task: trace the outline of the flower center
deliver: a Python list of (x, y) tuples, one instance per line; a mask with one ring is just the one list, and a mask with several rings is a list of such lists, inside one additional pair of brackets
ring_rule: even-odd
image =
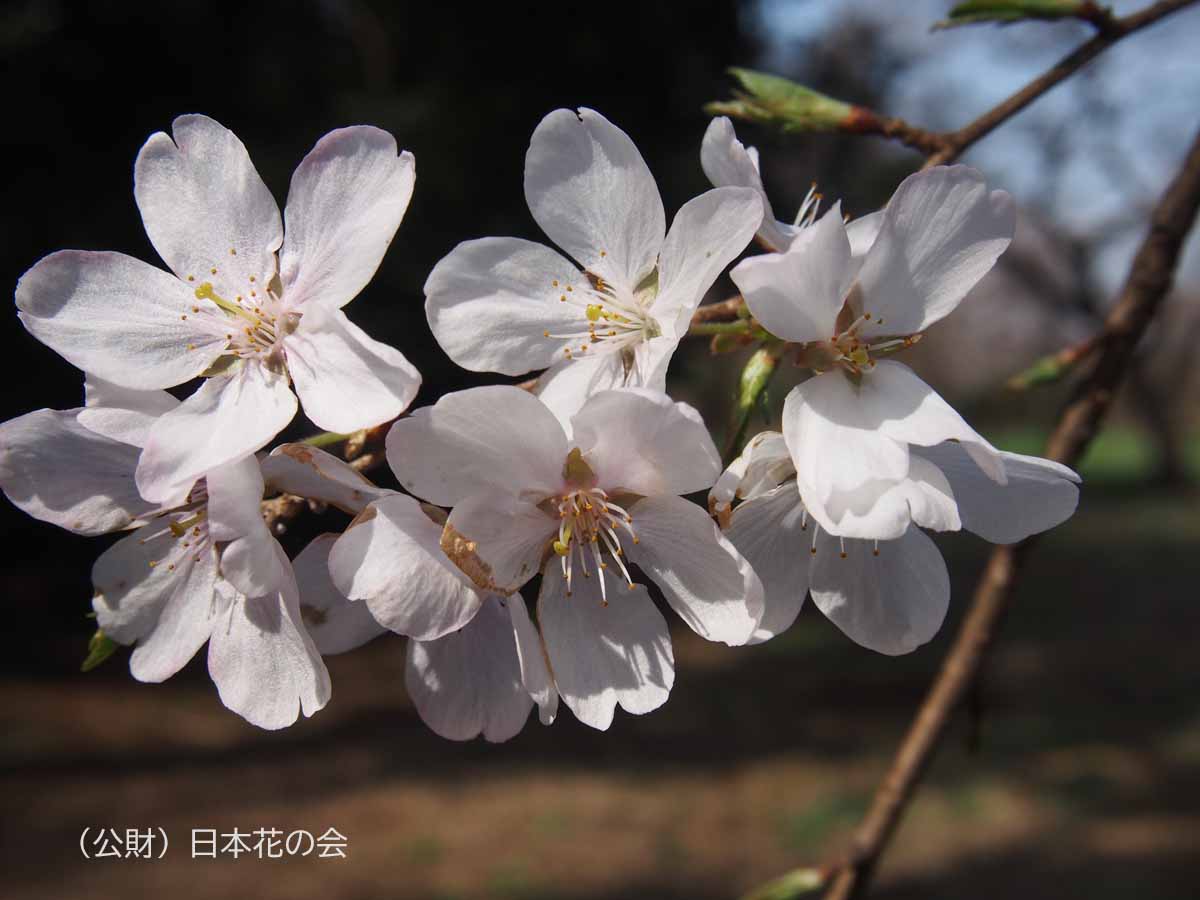
[(581, 314), (578, 330), (559, 333), (543, 332), (544, 337), (569, 341), (563, 352), (566, 359), (630, 350), (637, 345), (662, 334), (661, 326), (649, 313), (648, 308), (656, 290), (656, 280), (645, 289), (632, 294), (626, 290), (621, 290), (597, 276), (588, 273), (588, 286), (577, 288), (570, 285), (562, 287), (556, 279), (551, 285), (560, 291), (559, 302), (578, 309)]
[(295, 331), (301, 314), (286, 310), (278, 295), (268, 287), (261, 292), (254, 290), (250, 296), (238, 295), (231, 301), (217, 293), (210, 282), (204, 282), (195, 289), (195, 298), (211, 300), (225, 315), (219, 316), (198, 306), (191, 307), (193, 314), (203, 315), (207, 312), (216, 325), (223, 329), (230, 354), (240, 359), (255, 359), (282, 371), (286, 366), (281, 344), (283, 338)]
[(556, 503), (560, 524), (558, 535), (552, 546), (558, 556), (567, 585), (567, 596), (572, 594), (572, 581), (576, 570), (581, 571), (584, 578), (591, 578), (589, 559), (599, 578), (603, 605), (607, 605), (606, 573), (610, 567), (606, 559), (614, 563), (629, 588), (634, 586), (623, 558), (621, 533), (625, 531), (635, 545), (639, 540), (633, 527), (631, 514), (610, 500), (608, 494), (600, 488), (593, 487), (588, 489), (579, 489), (563, 494)]
[(139, 540), (143, 544), (169, 534), (174, 540), (164, 560), (149, 560), (149, 567), (154, 568), (166, 561), (168, 571), (175, 571), (177, 561), (188, 554), (193, 554), (193, 562), (199, 562), (202, 551), (210, 544), (207, 517), (207, 489), (205, 480), (201, 479), (193, 488), (182, 505), (159, 512), (155, 518), (165, 526), (148, 534)]
[[(883, 325), (883, 320), (874, 318), (872, 313), (868, 311), (849, 322), (827, 341), (814, 342), (803, 346), (797, 358), (797, 362), (821, 372), (837, 366), (856, 378), (876, 365), (876, 357), (891, 353), (911, 346), (921, 339), (921, 333), (902, 337), (888, 336), (869, 337), (861, 333), (868, 324), (873, 324), (877, 327)], [(846, 315), (843, 310), (843, 317), (848, 318), (854, 314)]]

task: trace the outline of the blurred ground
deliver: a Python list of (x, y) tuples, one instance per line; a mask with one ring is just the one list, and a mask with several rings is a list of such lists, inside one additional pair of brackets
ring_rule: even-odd
[[(958, 534), (943, 542), (954, 582), (953, 617), (933, 644), (904, 659), (885, 659), (853, 646), (810, 607), (787, 635), (761, 648), (726, 649), (676, 629), (677, 682), (667, 707), (641, 719), (619, 713), (610, 734), (593, 733), (566, 714), (550, 729), (534, 723), (506, 746), (454, 745), (428, 733), (402, 695), (402, 641), (384, 639), (331, 663), (335, 696), (327, 710), (281, 734), (258, 732), (221, 707), (201, 665), (157, 688), (132, 682), (120, 657), (89, 676), (73, 673), (80, 638), (64, 636), (41, 648), (46, 676), (0, 681), (0, 789), (6, 798), (0, 835), (5, 896), (28, 898), (148, 896), (302, 898), (730, 898), (793, 865), (820, 862), (835, 852), (862, 811), (912, 710), (945, 652), (987, 548), (981, 541)], [(978, 753), (968, 752), (968, 723), (962, 715), (883, 864), (875, 897), (1193, 897), (1200, 848), (1200, 718), (1194, 637), (1200, 632), (1195, 583), (1200, 524), (1195, 493), (1157, 493), (1112, 483), (1088, 491), (1077, 519), (1047, 538), (1034, 555), (981, 691), (983, 715)], [(349, 860), (190, 860), (190, 828), (304, 828), (317, 833), (332, 825), (349, 838)], [(173, 845), (162, 861), (81, 859), (77, 841), (87, 826), (166, 828)]]

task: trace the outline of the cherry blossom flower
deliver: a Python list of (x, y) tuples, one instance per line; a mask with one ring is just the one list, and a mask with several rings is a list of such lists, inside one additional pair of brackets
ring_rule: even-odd
[(253, 456), (224, 464), (208, 472), (167, 508), (144, 500), (136, 490), (134, 474), (140, 450), (133, 441), (145, 439), (155, 421), (178, 403), (166, 393), (130, 391), (92, 378), (88, 384), (88, 406), (81, 410), (39, 410), (0, 425), (0, 485), (15, 504), (35, 517), (85, 535), (135, 529), (100, 555), (93, 568), (94, 608), (100, 628), (117, 643), (135, 644), (129, 669), (137, 680), (159, 683), (179, 671), (207, 641), (209, 670), (224, 704), (260, 728), (281, 728), (322, 708), (330, 696), (328, 672), (301, 622), (298, 589), (290, 562), (261, 519), (262, 475)]
[(559, 109), (545, 117), (534, 132), (526, 158), (525, 193), (532, 215), (545, 234), (575, 262), (544, 245), (515, 238), (492, 237), (461, 243), (434, 268), (425, 285), (427, 315), (434, 335), (450, 357), (465, 369), (516, 375), (550, 367), (538, 383), (543, 399), (567, 419), (593, 392), (619, 386), (645, 386), (664, 390), (667, 366), (699, 302), (726, 265), (742, 251), (762, 220), (762, 204), (754, 192), (738, 187), (708, 191), (683, 205), (667, 233), (663, 205), (654, 179), (630, 137), (595, 111)]
[[(439, 548), (446, 514), (429, 507), (414, 509), (414, 500), (376, 487), (342, 461), (318, 449), (297, 444), (278, 447), (263, 463), (264, 475), (274, 488), (321, 500), (358, 516), (333, 565), (349, 592), (370, 591), (370, 601), (351, 600), (336, 585), (329, 569), (341, 536), (328, 533), (317, 537), (292, 562), (301, 587), (301, 614), (318, 649), (324, 655), (348, 651), (389, 630), (372, 612), (373, 605), (391, 625), (431, 636), (424, 640), (409, 640), (404, 677), (409, 694), (421, 718), (441, 737), (466, 741), (481, 734), (490, 742), (506, 741), (520, 732), (535, 701), (544, 725), (554, 720), (559, 698), (547, 669), (539, 635), (520, 596), (479, 595)], [(441, 621), (432, 631), (401, 617), (408, 606), (402, 605), (399, 613), (387, 602), (405, 593), (425, 601), (445, 593), (444, 604), (459, 607), (470, 616), (466, 621)], [(385, 566), (389, 589), (378, 593), (358, 575), (364, 561), (367, 567)], [(432, 569), (420, 561), (439, 560)], [(394, 502), (371, 506), (392, 497)]]
[[(697, 412), (649, 389), (620, 389), (595, 393), (570, 420), (570, 436), (547, 406), (521, 389), (498, 385), (454, 393), (396, 423), (387, 437), (388, 460), (404, 488), (432, 503), (452, 508), (439, 543), (481, 594), (513, 598), (507, 607), (516, 622), (518, 589), (540, 572), (543, 576), (537, 606), (538, 627), (555, 689), (579, 719), (599, 729), (608, 728), (617, 704), (630, 713), (646, 713), (665, 702), (675, 670), (666, 623), (629, 566), (635, 564), (660, 586), (668, 603), (696, 632), (709, 639), (741, 645), (753, 634), (761, 611), (762, 590), (757, 577), (703, 510), (678, 496), (710, 487), (720, 471), (719, 457)], [(353, 526), (335, 547), (330, 567), (336, 584), (350, 597), (395, 589), (394, 554), (375, 551)], [(452, 611), (468, 613), (441, 634), (460, 628), (478, 612), (436, 602), (408, 612), (412, 620), (447, 622)], [(339, 566), (342, 541), (358, 545)], [(536, 699), (547, 689), (535, 681), (525, 686)]]
[[(815, 222), (821, 198), (813, 185), (804, 199), (793, 222), (787, 223), (776, 220), (760, 176), (758, 151), (753, 147), (745, 147), (736, 137), (732, 123), (727, 117), (717, 117), (712, 120), (703, 138), (701, 150), (702, 167), (713, 186), (740, 186), (754, 189), (759, 195), (764, 207), (764, 219), (755, 237), (768, 250), (785, 252), (802, 230)], [(852, 255), (861, 256), (869, 249), (877, 234), (883, 213), (880, 211), (846, 222), (846, 236), (850, 243)]]
[(294, 173), (283, 217), (237, 136), (210, 118), (193, 114), (175, 119), (172, 136), (156, 132), (141, 149), (135, 165), (135, 196), (148, 236), (171, 273), (119, 253), (66, 250), (45, 257), (21, 277), (15, 296), (25, 328), (82, 370), (129, 389), (164, 389), (203, 375), (207, 379), (183, 404), (156, 419), (136, 473), (142, 495), (162, 503), (209, 470), (257, 451), (292, 420), (298, 406), (292, 384), (309, 418), (320, 427), (341, 433), (378, 424), (402, 413), (417, 391), (420, 376), (399, 352), (368, 337), (340, 311), (373, 276), (406, 210), (414, 184), (414, 161), (385, 131), (365, 126), (338, 129), (322, 137)]
[(808, 512), (829, 534), (885, 540), (902, 536), (911, 521), (926, 527), (940, 527), (923, 517), (944, 485), (912, 450), (955, 440), (991, 479), (1003, 484), (1006, 469), (1001, 455), (908, 367), (883, 356), (912, 344), (924, 330), (952, 311), (1007, 247), (1014, 229), (1014, 208), (1008, 193), (988, 190), (979, 173), (962, 165), (925, 170), (904, 180), (879, 218), (877, 235), (864, 255), (855, 256), (838, 204), (797, 235), (785, 252), (764, 254), (744, 261), (730, 273), (755, 317), (775, 336), (802, 345), (796, 359), (818, 373), (792, 390), (784, 405), (783, 430)]
[[(833, 536), (812, 517), (796, 481), (791, 454), (782, 434), (766, 431), (750, 441), (742, 455), (724, 472), (710, 494), (710, 507), (726, 525), (726, 535), (760, 575), (765, 591), (764, 613), (753, 641), (763, 641), (788, 629), (798, 614), (807, 592), (819, 609), (853, 641), (891, 656), (910, 652), (937, 634), (949, 604), (949, 581), (944, 561), (935, 544), (919, 528), (911, 527), (893, 540), (866, 540)], [(1006, 478), (1000, 485), (975, 462), (963, 444), (951, 441), (928, 447), (912, 447), (911, 459), (939, 489), (913, 501), (913, 521), (936, 530), (967, 529), (994, 543), (1011, 543), (1060, 524), (1072, 515), (1077, 505), (1079, 477), (1070, 469), (1052, 461), (997, 450)], [(729, 513), (735, 497), (743, 501)]]

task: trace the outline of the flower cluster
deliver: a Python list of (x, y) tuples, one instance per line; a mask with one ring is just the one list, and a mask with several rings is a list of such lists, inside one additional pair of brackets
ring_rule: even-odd
[[(326, 134), (296, 168), (282, 215), (234, 133), (205, 116), (185, 116), (146, 142), (135, 163), (135, 197), (150, 239), (169, 272), (117, 253), (58, 251), (37, 262), (17, 283), (16, 302), (26, 329), (85, 373), (83, 407), (33, 412), (0, 425), (0, 487), (29, 515), (84, 535), (126, 532), (95, 561), (93, 609), (104, 635), (133, 647), (129, 669), (139, 681), (164, 681), (207, 644), (208, 668), (223, 703), (261, 728), (281, 728), (324, 707), (332, 692), (323, 656), (348, 651), (388, 631), (407, 636), (406, 687), (421, 716), (438, 735), (503, 741), (519, 733), (534, 706), (548, 725), (563, 702), (585, 724), (606, 730), (617, 708), (644, 714), (664, 703), (675, 679), (669, 628), (648, 586), (700, 636), (734, 646), (766, 640), (791, 626), (807, 594), (852, 640), (886, 654), (909, 652), (935, 635), (947, 610), (950, 583), (940, 553), (922, 530), (971, 530), (994, 542), (1014, 542), (1072, 515), (1079, 478), (1061, 465), (996, 450), (908, 368), (891, 358), (952, 310), (1006, 249), (1015, 226), (1012, 200), (966, 167), (934, 168), (905, 179), (885, 209), (852, 221), (811, 194), (791, 225), (776, 221), (758, 174), (757, 154), (738, 143), (729, 120), (715, 119), (704, 138), (700, 162), (715, 187), (682, 206), (669, 227), (655, 180), (630, 138), (596, 111), (555, 110), (536, 127), (525, 162), (525, 194), (533, 217), (557, 249), (516, 238), (488, 237), (462, 242), (435, 266), (425, 283), (426, 315), (437, 343), (463, 368), (512, 376), (540, 372), (532, 387), (489, 386), (449, 394), (405, 417), (421, 378), (400, 352), (367, 336), (340, 309), (368, 285), (401, 222), (415, 186), (415, 162), (385, 131), (360, 125)], [(786, 398), (782, 431), (758, 434), (726, 469), (698, 412), (666, 395), (668, 365), (703, 296), (756, 236), (768, 252), (746, 258), (729, 272), (754, 318), (814, 374)], [(319, 428), (345, 434), (390, 423), (385, 456), (403, 491), (377, 487), (352, 466), (312, 445), (287, 443), (263, 452), (301, 409)], [(329, 504), (354, 516), (343, 532), (320, 535), (291, 560), (263, 521), (262, 500), (278, 492)], [(685, 496), (709, 491), (709, 512)]]

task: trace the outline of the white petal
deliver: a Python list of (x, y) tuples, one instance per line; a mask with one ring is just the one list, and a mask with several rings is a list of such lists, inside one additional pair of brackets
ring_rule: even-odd
[(915, 454), (910, 454), (908, 474), (896, 483), (887, 485), (877, 483), (866, 485), (862, 490), (844, 495), (832, 509), (817, 508), (809, 512), (824, 530), (838, 536), (876, 540), (891, 540), (901, 537), (912, 524), (939, 531), (958, 531), (962, 525), (955, 496), (946, 478), (938, 468)]
[(399, 153), (395, 139), (387, 132), (369, 125), (337, 129), (323, 136), (296, 169), (292, 177), (284, 215), (286, 226), (280, 261), (280, 275), (288, 305), (320, 304), (330, 308), (341, 307), (358, 295), (374, 275), (408, 207), (415, 183), (415, 160), (410, 152)]
[(640, 566), (659, 586), (672, 607), (690, 627), (703, 637), (735, 646), (745, 644), (754, 632), (763, 614), (763, 586), (747, 562), (701, 508), (679, 497), (659, 496), (641, 499), (629, 508), (639, 543), (623, 542), (623, 547), (630, 560)]
[(841, 216), (840, 205), (835, 203), (815, 224), (802, 230), (785, 253), (768, 253), (744, 259), (729, 275), (742, 293), (751, 312), (772, 334), (789, 341), (802, 342), (829, 340), (835, 333), (835, 324), (856, 269)]
[(954, 409), (908, 367), (898, 362), (886, 360), (878, 362), (872, 370), (864, 375), (860, 398), (874, 397), (868, 403), (878, 402), (879, 428), (882, 433), (900, 441), (919, 446), (932, 446), (947, 440), (959, 441), (974, 461), (995, 481), (1004, 484), (1005, 472), (997, 450), (965, 422)]
[(883, 222), (885, 213), (882, 209), (845, 223), (845, 230), (850, 245), (852, 257), (858, 260), (863, 258), (874, 244)]
[(693, 313), (708, 290), (727, 265), (744, 250), (762, 221), (762, 201), (756, 192), (748, 188), (722, 187), (704, 193), (685, 204), (676, 215), (663, 245), (659, 263), (659, 291), (651, 307), (651, 314), (661, 323), (672, 323), (672, 332), (676, 337), (685, 333)]
[(220, 564), (221, 575), (238, 591), (248, 596), (263, 596), (278, 589), (286, 574), (277, 554), (278, 543), (265, 528), (260, 532), (252, 533), (229, 543), (221, 553)]
[(582, 291), (587, 281), (575, 265), (550, 248), (518, 238), (493, 237), (461, 243), (436, 265), (424, 285), (426, 315), (437, 342), (455, 363), (471, 371), (517, 375), (547, 367), (562, 357), (565, 346), (579, 342), (549, 337), (544, 334), (572, 334), (582, 331), (587, 321), (579, 305), (562, 301), (568, 285)]
[(215, 468), (207, 473), (206, 486), (208, 501), (207, 511), (209, 532), (214, 541), (226, 542), (265, 528), (261, 515), (260, 503), (264, 492), (263, 474), (255, 457), (248, 456)]
[(504, 742), (517, 735), (524, 725), (533, 703), (522, 683), (520, 667), (509, 614), (500, 598), (490, 597), (472, 621), (460, 630), (433, 641), (409, 641), (404, 683), (422, 720), (437, 734), (450, 740), (468, 740), (481, 734), (490, 742)]
[(184, 281), (191, 277), (196, 285), (209, 281), (218, 295), (231, 298), (246, 291), (252, 277), (265, 286), (276, 274), (275, 253), (281, 245), (282, 225), (276, 203), (254, 167), (242, 142), (231, 131), (204, 115), (186, 115), (173, 121), (173, 137), (159, 131), (150, 137), (140, 151), (135, 166), (135, 197), (149, 237), (162, 260)]
[(688, 404), (674, 402), (665, 394), (643, 388), (629, 388), (602, 392), (591, 397), (572, 421), (573, 441), (595, 473), (600, 487), (609, 491), (621, 489), (642, 495), (683, 494), (704, 490), (712, 486), (721, 470), (720, 457), (698, 412)]
[[(130, 673), (140, 681), (154, 683), (165, 681), (183, 668), (210, 637), (220, 605), (213, 595), (217, 579), (215, 557), (211, 552), (203, 552), (189, 567), (186, 563), (176, 570), (174, 587), (153, 626), (139, 641), (130, 658)], [(167, 565), (165, 557), (158, 567)]]
[(934, 543), (918, 529), (912, 528), (898, 540), (879, 543), (877, 557), (872, 542), (849, 540), (844, 541), (846, 557), (842, 558), (838, 539), (822, 533), (818, 539), (817, 552), (810, 565), (810, 585), (813, 601), (823, 613), (856, 643), (881, 653), (893, 655), (908, 653), (932, 639), (944, 621), (949, 601), (949, 580), (944, 560)]
[(137, 482), (143, 496), (154, 501), (177, 493), (177, 486), (199, 477), (212, 468), (258, 451), (292, 420), (298, 403), (284, 378), (256, 364), (247, 364), (232, 375), (210, 378), (176, 409), (160, 417), (152, 428), (137, 471)]
[(789, 482), (744, 503), (735, 510), (726, 537), (748, 562), (760, 579), (764, 590), (764, 613), (749, 643), (759, 643), (779, 634), (791, 626), (799, 613), (808, 590), (810, 553), (810, 542), (817, 525), (811, 521), (802, 529), (804, 510), (795, 482)]
[(788, 247), (796, 233), (796, 228), (777, 221), (764, 189), (756, 161), (736, 137), (732, 123), (727, 117), (717, 117), (710, 122), (703, 139), (701, 149), (701, 161), (704, 172), (714, 186), (741, 186), (754, 189), (758, 193), (763, 209), (763, 218), (757, 235), (768, 247), (776, 251), (783, 251)]
[(534, 218), (545, 234), (583, 267), (619, 287), (631, 290), (653, 269), (665, 237), (665, 214), (655, 180), (630, 137), (594, 110), (580, 109), (578, 114), (562, 108), (547, 115), (533, 133), (525, 164), (525, 195)]
[(759, 496), (772, 490), (782, 482), (795, 474), (794, 466), (783, 435), (779, 432), (765, 431), (754, 436), (746, 445), (739, 457), (732, 462), (720, 476), (710, 491), (708, 500), (710, 509), (715, 513), (728, 510), (735, 498), (746, 500)]
[(859, 386), (852, 383), (837, 370), (812, 377), (792, 390), (785, 401), (782, 419), (783, 431), (796, 469), (799, 491), (811, 513), (820, 521), (834, 527), (849, 510), (863, 514), (872, 507), (880, 495), (906, 477), (909, 467), (907, 445), (881, 432), (880, 425), (890, 409), (865, 377)]
[(994, 543), (1013, 543), (1062, 523), (1074, 513), (1077, 505), (1079, 476), (1069, 468), (1048, 460), (1000, 451), (1000, 456), (1007, 474), (1007, 483), (1001, 486), (987, 476), (971, 458), (962, 444), (945, 443), (913, 451), (940, 469), (947, 478), (961, 517), (963, 527)]
[(509, 613), (520, 666), (522, 684), (539, 708), (539, 719), (545, 726), (553, 723), (557, 713), (559, 696), (553, 681), (541, 635), (531, 621), (523, 598), (519, 595), (513, 595), (504, 601)]
[(376, 486), (358, 471), (342, 460), (318, 448), (301, 443), (290, 443), (275, 447), (269, 456), (261, 461), (261, 469), (265, 480), (274, 490), (328, 503), (352, 515), (358, 515), (370, 502), (395, 493)]
[(989, 191), (980, 172), (965, 166), (937, 167), (911, 175), (902, 182), (888, 204), (874, 244), (864, 260), (859, 277), (864, 308), (883, 324), (875, 326), (878, 333), (907, 335), (922, 331), (952, 311), (975, 284), (989, 271), (1011, 241), (1015, 227), (1015, 209), (1011, 196), (1002, 191)]
[[(627, 375), (621, 354), (608, 353), (588, 358), (577, 358), (556, 363), (539, 377), (535, 390), (536, 395), (554, 414), (562, 426), (570, 434), (570, 422), (590, 397), (600, 392), (626, 386)], [(627, 374), (634, 375), (632, 370)]]
[(421, 381), (419, 373), (400, 352), (369, 337), (340, 311), (317, 308), (306, 311), (297, 330), (284, 340), (289, 370), (305, 413), (319, 428), (339, 433), (346, 433), (380, 424), (401, 415), (415, 397)]
[(447, 522), (441, 546), (481, 591), (508, 594), (517, 590), (535, 575), (559, 528), (559, 520), (536, 506), (505, 492), (482, 492), (453, 507)]
[(125, 388), (91, 374), (85, 378), (85, 408), (79, 411), (78, 422), (89, 430), (115, 440), (141, 448), (145, 445), (151, 427), (158, 417), (178, 406), (180, 402), (166, 391), (144, 391)]
[(160, 269), (119, 253), (63, 250), (44, 257), (21, 277), (16, 290), (16, 301), (24, 327), (78, 368), (128, 388), (155, 389), (178, 385), (202, 373), (221, 354), (226, 342), (222, 336), (202, 326), (197, 318), (181, 318), (195, 301), (192, 289)]
[(347, 529), (330, 552), (330, 575), (339, 592), (354, 600), (365, 600), (373, 616), (388, 629), (421, 640), (432, 640), (464, 626), (477, 612), (481, 600), (466, 577), (453, 565), (439, 547), (442, 529), (431, 521), (412, 498), (398, 494), (373, 502)]
[(582, 583), (568, 598), (562, 574), (551, 566), (543, 580), (538, 603), (538, 620), (560, 695), (579, 720), (599, 730), (608, 730), (617, 704), (631, 714), (645, 714), (665, 703), (674, 681), (674, 662), (667, 624), (642, 586), (611, 592), (607, 605), (602, 604), (595, 581)]
[(218, 590), (226, 592), (228, 607), (214, 626), (208, 652), (208, 668), (223, 704), (255, 725), (267, 729), (279, 729), (294, 723), (300, 712), (310, 717), (327, 703), (331, 693), (329, 674), (316, 648), (302, 625), (296, 586), (289, 574), (279, 593), (257, 598), (240, 597), (222, 582)]
[(333, 584), (329, 571), (329, 558), (331, 550), (339, 535), (333, 534), (322, 534), (313, 539), (292, 562), (295, 578), (298, 586), (301, 618), (307, 632), (322, 655), (338, 654), (357, 648), (387, 631), (372, 615), (366, 603), (347, 599)]
[[(186, 547), (166, 528), (155, 523), (138, 530), (109, 547), (94, 563), (92, 573), (94, 589), (93, 606), (100, 627), (118, 643), (130, 644), (148, 634), (154, 627), (163, 608), (182, 583), (189, 581), (193, 569), (215, 582), (216, 563), (210, 548), (202, 548), (198, 555)], [(207, 599), (211, 601), (211, 582)], [(198, 605), (196, 615), (203, 612)]]
[(42, 409), (0, 424), (0, 486), (10, 501), (31, 516), (81, 534), (95, 535), (126, 528), (157, 508), (139, 496), (133, 477), (139, 453), (137, 448), (95, 434), (76, 423), (75, 412)]
[(494, 488), (550, 494), (558, 489), (568, 448), (565, 433), (551, 411), (535, 397), (518, 387), (488, 386), (443, 395), (435, 405), (416, 410), (412, 415), (397, 422), (386, 437), (387, 460), (402, 485), (411, 493), (437, 505), (452, 506), (472, 494)]

